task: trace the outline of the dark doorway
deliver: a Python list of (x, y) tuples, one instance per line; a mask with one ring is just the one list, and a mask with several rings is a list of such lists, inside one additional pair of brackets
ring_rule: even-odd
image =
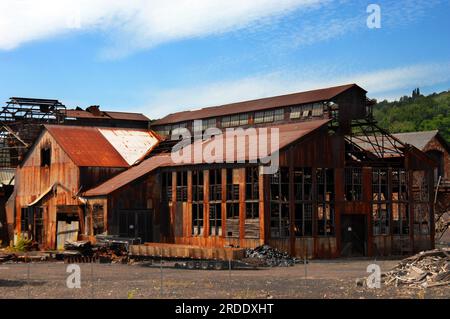
[(341, 215), (341, 256), (347, 257), (351, 257), (366, 256), (367, 252), (367, 222), (366, 216), (362, 215)]
[(121, 210), (119, 213), (119, 236), (129, 238), (139, 238), (143, 242), (148, 242), (152, 240), (152, 229), (151, 222), (152, 210)]

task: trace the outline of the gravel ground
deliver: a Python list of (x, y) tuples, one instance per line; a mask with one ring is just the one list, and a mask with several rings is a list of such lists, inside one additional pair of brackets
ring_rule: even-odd
[[(193, 270), (175, 269), (166, 263), (162, 269), (158, 264), (138, 263), (132, 265), (110, 264), (81, 264), (81, 289), (67, 289), (66, 281), (69, 274), (65, 271), (68, 265), (61, 262), (31, 263), (8, 263), (0, 264), (0, 298), (116, 298), (268, 298), (396, 298), (450, 298), (450, 286), (425, 289), (399, 288), (382, 286), (381, 289), (371, 289), (364, 287), (356, 287), (355, 279), (367, 276), (366, 267), (375, 261), (366, 259), (356, 260), (311, 261), (307, 266), (299, 265), (258, 270), (224, 270), (220, 271), (208, 270)], [(398, 262), (394, 260), (376, 261), (383, 272), (387, 271)]]

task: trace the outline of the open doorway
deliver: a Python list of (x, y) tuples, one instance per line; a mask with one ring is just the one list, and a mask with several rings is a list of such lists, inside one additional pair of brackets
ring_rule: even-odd
[(367, 255), (367, 219), (365, 215), (341, 215), (341, 256), (346, 257), (361, 257)]

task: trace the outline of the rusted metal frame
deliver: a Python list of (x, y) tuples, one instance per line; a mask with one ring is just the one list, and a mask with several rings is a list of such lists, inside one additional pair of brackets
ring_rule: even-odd
[(408, 197), (408, 202), (409, 224), (409, 229), (410, 247), (412, 252), (416, 251), (415, 250), (414, 235), (414, 204), (413, 183), (413, 170), (409, 169), (406, 169), (406, 174), (408, 177), (407, 186), (408, 184), (408, 191), (407, 189)]
[(294, 147), (292, 146), (288, 149), (289, 167), (288, 166), (289, 174), (289, 185), (288, 189), (289, 197), (289, 218), (290, 224), (289, 235), (290, 233), (289, 240), (290, 254), (295, 255), (296, 248), (295, 247), (296, 238), (295, 233), (295, 209), (294, 186), (294, 158), (293, 153)]

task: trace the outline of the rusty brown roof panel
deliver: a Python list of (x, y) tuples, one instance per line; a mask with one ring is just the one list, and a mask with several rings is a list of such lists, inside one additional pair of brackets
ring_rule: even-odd
[(59, 125), (45, 125), (45, 127), (52, 136), (77, 166), (106, 167), (129, 167), (128, 163), (125, 160), (113, 146), (108, 141), (96, 127), (86, 127)]
[(152, 125), (161, 125), (186, 121), (213, 117), (231, 114), (242, 113), (279, 107), (296, 105), (330, 100), (345, 91), (353, 87), (360, 87), (355, 84), (348, 84), (345, 85), (297, 93), (248, 101), (234, 103), (218, 106), (203, 108), (199, 110), (177, 112), (169, 115), (152, 123)]
[[(130, 168), (98, 186), (88, 191), (83, 195), (87, 197), (104, 196), (112, 192), (143, 176), (160, 167), (182, 166), (200, 164), (204, 164), (207, 162), (196, 163), (191, 159), (193, 161), (186, 163), (177, 163), (173, 162), (170, 153), (164, 153), (149, 158), (137, 165)], [(317, 120), (315, 121), (310, 121), (270, 126), (270, 128), (279, 128), (279, 147), (276, 149), (271, 149), (271, 153), (275, 152), (304, 137), (310, 133), (320, 128), (331, 121), (329, 120)], [(236, 161), (244, 159), (247, 161), (253, 159), (250, 155), (256, 144), (251, 144), (248, 138), (246, 139), (244, 148), (240, 149), (235, 148), (235, 157)], [(202, 142), (204, 146), (212, 141), (210, 140)], [(222, 145), (228, 145), (225, 140)]]

